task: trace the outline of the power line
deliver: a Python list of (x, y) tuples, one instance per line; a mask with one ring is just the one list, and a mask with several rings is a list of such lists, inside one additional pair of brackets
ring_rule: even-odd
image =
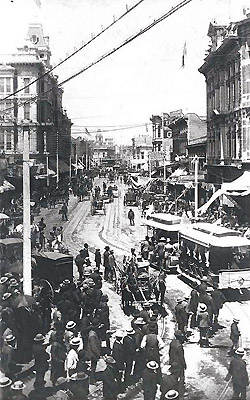
[[(131, 36), (119, 45), (103, 55), (93, 62), (89, 64), (85, 67), (76, 73), (67, 78), (58, 84), (49, 88), (48, 90), (42, 93), (44, 95), (54, 89), (59, 87), (73, 79), (78, 76), (92, 67), (105, 59), (116, 52), (123, 47), (124, 47), (131, 42), (148, 31), (156, 25), (164, 20), (173, 14), (192, 1), (193, 0), (184, 0), (180, 2), (180, 3), (173, 7), (167, 12), (147, 26), (135, 34)], [(29, 104), (33, 103), (40, 95), (40, 94), (35, 96), (31, 99), (19, 104), (21, 106), (28, 103)], [(15, 107), (12, 107), (2, 110), (3, 112), (7, 110), (13, 109)], [(15, 106), (19, 107), (18, 105)]]
[(107, 27), (102, 29), (98, 34), (93, 37), (87, 42), (81, 46), (72, 53), (47, 71), (43, 74), (28, 84), (8, 95), (0, 100), (1, 101), (3, 101), (13, 96), (27, 88), (33, 84), (37, 82), (53, 71), (58, 67), (71, 58), (99, 37), (119, 21), (133, 10), (145, 0), (139, 0), (137, 3), (130, 8), (127, 8), (125, 12), (120, 16), (116, 19), (114, 19), (112, 23), (107, 26)]

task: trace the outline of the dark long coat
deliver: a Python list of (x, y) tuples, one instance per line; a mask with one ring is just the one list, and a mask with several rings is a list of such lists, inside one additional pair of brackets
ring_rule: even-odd
[(124, 348), (122, 343), (116, 340), (113, 345), (112, 353), (112, 357), (115, 359), (116, 363), (116, 368), (119, 372), (120, 371), (124, 370)]
[(116, 400), (118, 394), (119, 386), (115, 369), (111, 366), (108, 365), (104, 371), (103, 372), (103, 395), (105, 399), (110, 400)]
[(246, 369), (246, 363), (243, 359), (239, 357), (236, 357), (232, 359), (232, 360), (229, 367), (229, 372), (232, 376), (232, 380), (234, 385), (236, 385), (240, 388), (247, 388), (245, 387), (249, 385), (249, 380)]

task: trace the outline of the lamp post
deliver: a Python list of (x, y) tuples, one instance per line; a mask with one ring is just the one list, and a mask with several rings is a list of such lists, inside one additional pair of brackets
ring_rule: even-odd
[(58, 188), (59, 178), (59, 144), (58, 131), (57, 134), (57, 140), (56, 155), (56, 171), (57, 169), (56, 173), (57, 171), (56, 180), (57, 186)]
[(30, 129), (29, 122), (23, 124), (23, 291), (25, 295), (32, 295), (31, 266), (31, 235), (30, 212), (30, 167), (29, 163), (30, 143), (29, 139)]
[(163, 178), (164, 190), (164, 194), (166, 194), (166, 154), (164, 149), (163, 154)]

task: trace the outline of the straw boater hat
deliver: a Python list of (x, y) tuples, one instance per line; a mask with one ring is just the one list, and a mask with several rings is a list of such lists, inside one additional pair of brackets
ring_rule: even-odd
[(9, 278), (5, 276), (4, 276), (0, 278), (0, 284), (5, 284), (8, 280)]
[(11, 385), (11, 389), (14, 390), (22, 390), (27, 386), (21, 381), (17, 381), (15, 382)]
[(126, 332), (128, 335), (132, 335), (136, 333), (135, 332), (132, 328), (128, 328), (127, 330), (126, 328)]
[(110, 356), (106, 355), (104, 358), (104, 360), (107, 364), (111, 365), (109, 364), (115, 364), (116, 362), (114, 358)]
[(74, 374), (70, 377), (70, 380), (75, 381), (79, 381), (86, 380), (88, 379), (88, 375), (82, 371), (83, 372), (79, 372)]
[(177, 298), (176, 302), (179, 303), (180, 303), (184, 300), (181, 298)]
[(4, 376), (0, 378), (0, 388), (4, 388), (10, 386), (12, 384), (12, 380), (5, 376)]
[(155, 370), (159, 368), (159, 366), (157, 362), (153, 361), (149, 361), (146, 365), (147, 368), (150, 369)]
[(14, 335), (12, 334), (8, 334), (10, 335), (7, 335), (5, 339), (7, 343), (9, 343), (15, 340), (16, 339)]
[(5, 293), (4, 293), (2, 297), (2, 301), (4, 301), (8, 299), (12, 296), (12, 294), (8, 292), (7, 292)]
[(143, 325), (147, 323), (142, 319), (144, 318), (141, 317), (137, 318), (134, 322), (134, 324), (139, 325)]
[(34, 341), (37, 342), (44, 342), (45, 338), (41, 333), (39, 333), (35, 336)]
[(238, 323), (240, 322), (240, 320), (236, 318), (233, 318), (233, 322)]
[(206, 304), (202, 303), (200, 303), (198, 308), (200, 312), (204, 312), (208, 309), (207, 308)]
[(66, 325), (66, 329), (69, 330), (75, 328), (76, 324), (74, 321), (69, 321)]
[(70, 341), (70, 345), (73, 347), (78, 347), (81, 343), (81, 342), (80, 338), (76, 337), (74, 338)]
[(179, 397), (179, 393), (175, 390), (169, 390), (165, 395), (165, 399), (169, 400), (176, 399)]
[(235, 354), (242, 356), (244, 356), (245, 352), (245, 350), (244, 349), (239, 347), (240, 348), (236, 349)]

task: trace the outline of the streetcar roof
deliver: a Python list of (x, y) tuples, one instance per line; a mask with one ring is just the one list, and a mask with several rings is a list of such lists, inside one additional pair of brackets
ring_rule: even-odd
[(183, 224), (181, 224), (181, 217), (175, 215), (162, 213), (154, 213), (148, 218), (150, 219), (144, 219), (143, 223), (148, 226), (152, 227), (166, 231), (170, 231), (177, 232), (183, 227)]
[(250, 246), (250, 241), (246, 238), (241, 236), (241, 232), (233, 230), (220, 226), (209, 223), (197, 223), (184, 227), (180, 230), (181, 237), (190, 240), (207, 247), (211, 246), (218, 247), (243, 247)]

